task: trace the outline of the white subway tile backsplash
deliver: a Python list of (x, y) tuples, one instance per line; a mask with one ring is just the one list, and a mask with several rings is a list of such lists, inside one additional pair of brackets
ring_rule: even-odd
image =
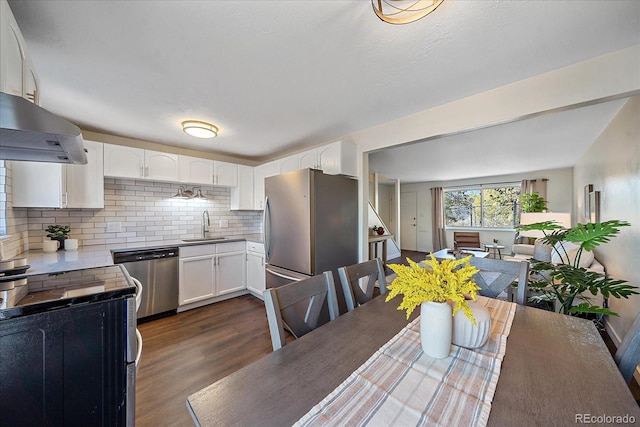
[[(210, 215), (212, 232), (228, 235), (256, 234), (262, 231), (262, 212), (230, 212), (230, 189), (221, 187), (205, 186), (200, 187), (207, 200), (182, 200), (169, 198), (177, 192), (178, 185), (169, 183), (158, 183), (125, 179), (105, 178), (105, 209), (25, 209), (26, 227), (29, 231), (29, 247), (40, 248), (45, 234), (44, 229), (51, 224), (71, 225), (71, 238), (79, 238), (81, 245), (129, 243), (134, 242), (156, 242), (201, 236), (202, 211), (207, 209)], [(106, 232), (106, 222), (121, 222), (121, 233)], [(215, 227), (222, 220), (228, 220), (229, 227), (222, 229)]]

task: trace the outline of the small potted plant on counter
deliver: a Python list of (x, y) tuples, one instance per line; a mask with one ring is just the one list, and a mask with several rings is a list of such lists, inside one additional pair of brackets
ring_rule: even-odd
[(374, 225), (372, 229), (374, 235), (383, 235), (385, 232), (384, 228), (380, 226)]
[(55, 240), (59, 241), (59, 246), (58, 250), (64, 250), (64, 243), (67, 238), (70, 231), (70, 226), (56, 225), (49, 225), (46, 229), (47, 235), (51, 240)]

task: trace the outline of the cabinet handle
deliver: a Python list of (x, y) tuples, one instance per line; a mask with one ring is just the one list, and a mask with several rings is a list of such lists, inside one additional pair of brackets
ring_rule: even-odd
[(31, 93), (27, 92), (26, 95), (27, 95), (27, 99), (31, 101), (33, 103), (37, 105), (39, 105), (39, 98), (37, 89), (33, 89), (35, 90)]
[(68, 205), (68, 193), (64, 192), (66, 193), (63, 193), (62, 202), (63, 207), (67, 207)]
[(145, 176), (148, 177), (149, 175), (149, 166), (146, 166), (145, 169)]
[(140, 174), (142, 174), (139, 176), (144, 177), (144, 166), (141, 166), (141, 170)]

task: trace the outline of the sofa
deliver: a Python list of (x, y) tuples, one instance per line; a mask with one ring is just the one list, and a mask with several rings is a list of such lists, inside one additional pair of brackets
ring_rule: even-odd
[[(561, 262), (557, 254), (550, 245), (546, 245), (539, 240), (536, 240), (535, 244), (514, 244), (512, 247), (512, 255), (502, 258), (510, 261), (517, 261), (528, 260), (532, 258), (540, 261), (557, 262)], [(584, 267), (588, 270), (603, 274), (605, 273), (604, 266), (594, 257), (592, 252), (588, 251), (584, 251), (581, 257), (580, 267)], [(575, 256), (578, 246), (569, 242), (562, 242), (569, 253)]]

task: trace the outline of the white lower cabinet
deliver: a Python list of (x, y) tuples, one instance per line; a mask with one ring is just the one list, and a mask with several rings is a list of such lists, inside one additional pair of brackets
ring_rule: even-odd
[(217, 295), (224, 295), (229, 293), (246, 289), (245, 258), (244, 242), (240, 242), (243, 246), (241, 250), (231, 250), (221, 253), (220, 250), (224, 250), (225, 244), (217, 245), (218, 249), (216, 271), (216, 287)]
[(263, 294), (266, 288), (265, 262), (264, 245), (259, 243), (251, 242), (247, 242), (247, 251), (246, 258), (247, 262), (246, 266), (247, 274), (247, 289), (255, 296), (263, 300)]
[[(182, 258), (182, 255), (179, 260), (179, 304), (184, 305), (215, 297), (215, 254)], [(216, 248), (211, 248), (214, 253)]]
[(246, 289), (246, 277), (245, 242), (231, 242), (225, 243), (198, 245), (180, 247), (179, 264), (179, 306), (202, 302), (206, 304), (208, 300), (215, 303), (215, 298)]

